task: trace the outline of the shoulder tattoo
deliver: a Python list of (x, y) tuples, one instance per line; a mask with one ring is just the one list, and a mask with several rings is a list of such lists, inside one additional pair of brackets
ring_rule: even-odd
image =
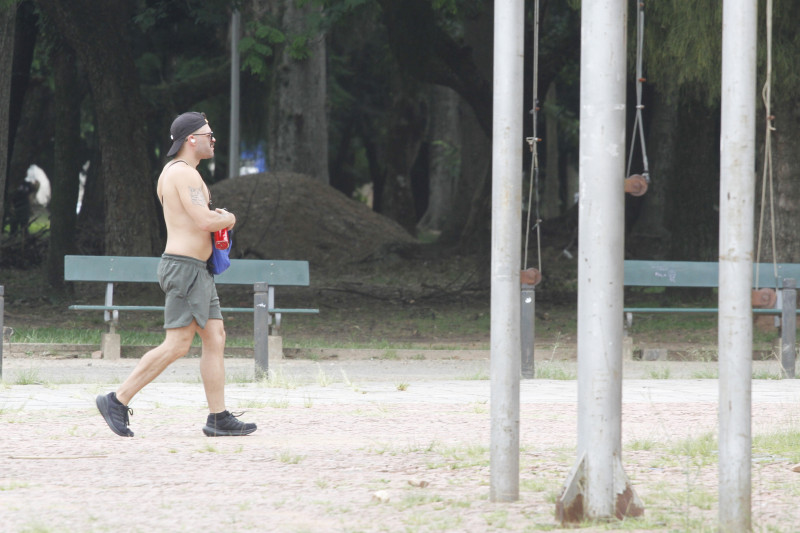
[(202, 188), (197, 188), (189, 187), (190, 195), (191, 199), (191, 203), (195, 205), (205, 205), (206, 203), (205, 198), (203, 194)]

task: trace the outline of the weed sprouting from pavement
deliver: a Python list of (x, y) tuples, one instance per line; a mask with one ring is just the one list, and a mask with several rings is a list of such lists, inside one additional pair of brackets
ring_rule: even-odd
[(292, 376), (285, 374), (282, 368), (279, 367), (277, 371), (269, 369), (267, 377), (259, 382), (259, 385), (271, 388), (296, 389), (298, 385), (296, 379)]
[(306, 457), (303, 455), (295, 454), (288, 450), (281, 450), (277, 455), (278, 460), (282, 463), (287, 464), (297, 464), (301, 462)]
[(41, 384), (39, 376), (39, 370), (35, 368), (30, 368), (26, 369), (18, 370), (14, 383), (17, 385), (24, 385)]

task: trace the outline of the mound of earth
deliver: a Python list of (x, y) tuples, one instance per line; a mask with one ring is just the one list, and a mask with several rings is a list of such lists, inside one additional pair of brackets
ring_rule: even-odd
[(237, 216), (234, 240), (233, 257), (244, 258), (306, 260), (314, 267), (322, 268), (345, 264), (399, 245), (414, 245), (417, 241), (396, 222), (373, 211), (367, 206), (350, 198), (328, 185), (301, 174), (276, 172), (253, 174), (225, 180), (210, 187), (214, 207), (225, 207)]

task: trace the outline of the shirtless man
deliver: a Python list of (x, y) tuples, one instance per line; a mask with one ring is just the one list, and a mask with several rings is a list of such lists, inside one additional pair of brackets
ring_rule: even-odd
[(167, 243), (158, 268), (159, 282), (165, 293), (165, 341), (145, 354), (130, 375), (115, 392), (98, 396), (96, 401), (98, 408), (111, 429), (122, 437), (134, 437), (129, 428), (129, 403), (134, 396), (172, 363), (187, 354), (196, 333), (202, 340), (200, 370), (210, 412), (203, 432), (208, 436), (229, 436), (250, 434), (256, 430), (256, 424), (242, 422), (225, 409), (224, 390), (225, 381), (223, 356), (225, 343), (225, 332), (213, 276), (207, 270), (206, 263), (212, 252), (211, 233), (224, 228), (232, 229), (237, 221), (233, 214), (223, 209), (210, 210), (210, 194), (196, 168), (201, 160), (213, 157), (215, 139), (204, 113), (189, 112), (176, 117), (170, 129), (173, 143), (167, 155), (176, 157), (165, 166), (158, 180), (157, 193), (162, 204), (167, 231)]

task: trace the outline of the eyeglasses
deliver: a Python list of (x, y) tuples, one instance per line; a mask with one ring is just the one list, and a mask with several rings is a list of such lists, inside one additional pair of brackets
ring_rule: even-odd
[(209, 136), (209, 140), (214, 139), (214, 135), (213, 130), (212, 132), (204, 133), (199, 133), (191, 134), (194, 136)]

